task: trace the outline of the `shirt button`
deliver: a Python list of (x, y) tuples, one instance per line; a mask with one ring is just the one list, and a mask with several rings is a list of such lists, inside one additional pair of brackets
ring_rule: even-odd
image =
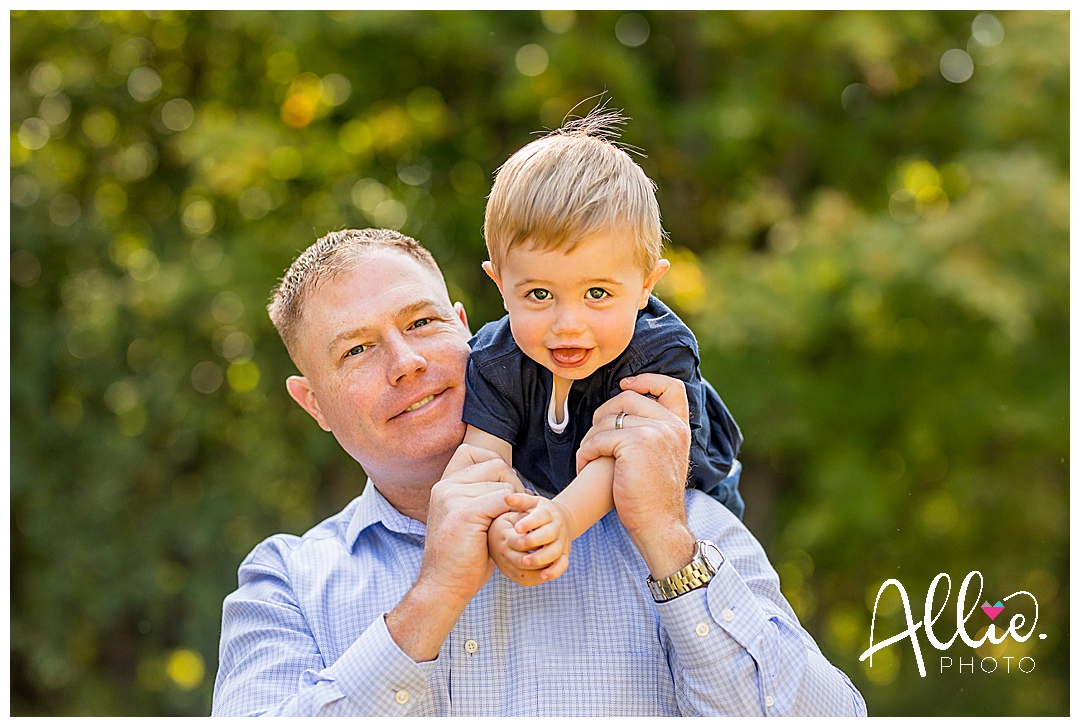
[(729, 609), (725, 609), (720, 613), (724, 621), (729, 622), (733, 621), (734, 617), (734, 613)]
[(475, 640), (469, 639), (464, 644), (464, 648), (467, 653), (471, 654), (475, 654), (478, 650), (478, 644)]
[(395, 699), (398, 704), (405, 704), (409, 699), (409, 695), (407, 691), (403, 689), (396, 692)]
[(709, 625), (703, 622), (696, 625), (695, 631), (698, 636), (702, 637), (706, 636), (709, 632)]
[(774, 700), (772, 696), (770, 695), (766, 695), (765, 700), (765, 705), (767, 708), (771, 708), (774, 704)]

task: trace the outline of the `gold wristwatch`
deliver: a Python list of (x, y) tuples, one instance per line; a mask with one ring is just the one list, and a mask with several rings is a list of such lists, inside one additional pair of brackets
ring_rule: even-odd
[(715, 544), (706, 540), (698, 540), (694, 557), (689, 564), (671, 576), (656, 581), (650, 576), (646, 580), (654, 602), (660, 603), (668, 601), (693, 590), (706, 586), (724, 561), (724, 557)]

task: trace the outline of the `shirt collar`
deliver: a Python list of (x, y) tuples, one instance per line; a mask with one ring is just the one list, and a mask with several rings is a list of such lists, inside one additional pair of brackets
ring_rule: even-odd
[(362, 532), (374, 524), (381, 524), (390, 531), (423, 539), (426, 532), (425, 524), (400, 513), (378, 490), (369, 479), (356, 502), (356, 507), (346, 533), (346, 546), (351, 550)]

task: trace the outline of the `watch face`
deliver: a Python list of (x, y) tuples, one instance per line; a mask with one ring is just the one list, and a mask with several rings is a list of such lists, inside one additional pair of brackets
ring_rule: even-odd
[(716, 545), (709, 541), (703, 539), (700, 543), (699, 552), (709, 565), (714, 572), (724, 563), (724, 557)]

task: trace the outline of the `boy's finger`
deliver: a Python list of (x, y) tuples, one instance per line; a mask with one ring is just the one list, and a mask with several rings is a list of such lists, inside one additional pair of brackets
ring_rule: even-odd
[(564, 555), (564, 547), (562, 543), (558, 541), (554, 541), (532, 552), (525, 555), (522, 560), (523, 565), (526, 569), (535, 570), (548, 566), (556, 562), (560, 556)]
[(541, 581), (549, 581), (558, 577), (565, 572), (568, 566), (568, 557), (563, 553), (556, 561), (539, 572), (539, 577)]
[(516, 532), (521, 533), (525, 533), (548, 524), (552, 521), (552, 515), (551, 511), (545, 508), (535, 508), (519, 520), (514, 526)]
[(537, 549), (545, 546), (560, 539), (563, 532), (561, 525), (557, 523), (552, 522), (532, 530), (514, 540), (512, 547), (516, 550), (524, 552)]

